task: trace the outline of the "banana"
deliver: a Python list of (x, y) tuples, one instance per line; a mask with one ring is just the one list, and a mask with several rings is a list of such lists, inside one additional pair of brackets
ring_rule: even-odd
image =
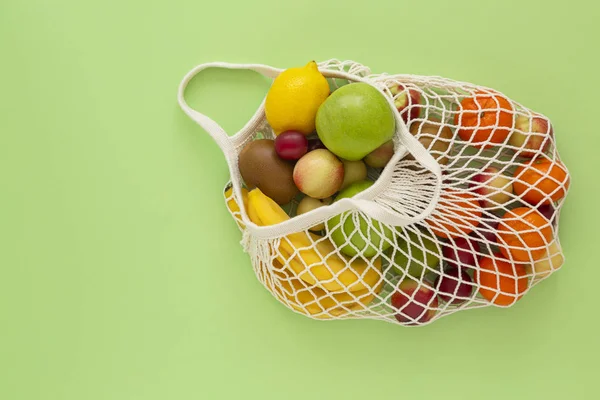
[(329, 293), (322, 289), (316, 286), (309, 286), (303, 281), (293, 276), (292, 272), (282, 266), (279, 261), (274, 260), (273, 265), (273, 274), (270, 275), (273, 281), (266, 279), (265, 282), (270, 291), (281, 301), (301, 313), (305, 315), (320, 319), (330, 319), (348, 314), (354, 311), (361, 311), (366, 310), (368, 306), (379, 292), (382, 286), (382, 282), (373, 290), (363, 290), (354, 292), (338, 293)]
[[(372, 290), (382, 281), (381, 266), (381, 260), (378, 256), (371, 264), (362, 259), (356, 259), (350, 262), (336, 252), (336, 248), (331, 241), (311, 233), (301, 232), (294, 232), (280, 239), (278, 249), (272, 249), (277, 259), (282, 265), (287, 266), (303, 281), (311, 285), (316, 285), (330, 292), (356, 292), (364, 290)], [(289, 217), (281, 207), (257, 188), (249, 192), (248, 201), (249, 217), (256, 224), (261, 226), (274, 225), (289, 219)]]
[[(233, 191), (233, 187), (231, 187), (225, 191), (224, 195), (227, 200), (227, 206), (230, 212), (235, 219), (237, 224), (242, 230), (245, 229), (245, 224), (243, 224), (240, 212), (240, 208), (234, 197), (232, 197)], [(242, 198), (244, 209), (248, 211), (248, 192), (246, 188), (241, 188)], [(229, 201), (227, 199), (231, 198)]]

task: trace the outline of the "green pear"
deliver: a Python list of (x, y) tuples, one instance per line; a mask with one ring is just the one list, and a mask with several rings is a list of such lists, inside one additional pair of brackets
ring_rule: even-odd
[(395, 121), (393, 111), (383, 95), (376, 89), (367, 83), (355, 82), (344, 86), (333, 92), (319, 107), (316, 118), (316, 129), (319, 137), (326, 147), (340, 158), (351, 161), (360, 160), (386, 142), (393, 138), (395, 131)]
[[(404, 231), (408, 234), (409, 240), (398, 236), (397, 244), (399, 248), (395, 253), (393, 267), (397, 273), (402, 275), (406, 272), (411, 276), (418, 279), (422, 276), (425, 269), (424, 264), (433, 269), (440, 263), (441, 254), (436, 244), (429, 235), (423, 232), (419, 235), (412, 231)], [(425, 273), (429, 272), (428, 269)]]
[[(366, 257), (373, 257), (380, 251), (385, 251), (390, 247), (394, 240), (394, 231), (378, 221), (368, 218), (368, 220), (364, 217), (353, 211), (347, 211), (328, 220), (327, 225), (331, 240), (335, 243), (342, 253), (348, 256), (354, 256), (360, 254)], [(336, 198), (335, 201), (345, 198), (349, 198), (366, 189), (372, 185), (373, 181), (363, 180), (352, 184), (341, 191)], [(358, 229), (356, 225), (355, 218), (358, 222)]]

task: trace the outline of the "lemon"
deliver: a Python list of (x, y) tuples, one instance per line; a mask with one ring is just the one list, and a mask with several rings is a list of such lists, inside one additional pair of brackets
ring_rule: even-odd
[(290, 130), (295, 130), (307, 135), (314, 131), (316, 115), (319, 107), (329, 95), (330, 91), (327, 80), (319, 71), (316, 63), (312, 60), (305, 67), (291, 68), (284, 71), (275, 79), (267, 95), (265, 105), (266, 118), (276, 134)]

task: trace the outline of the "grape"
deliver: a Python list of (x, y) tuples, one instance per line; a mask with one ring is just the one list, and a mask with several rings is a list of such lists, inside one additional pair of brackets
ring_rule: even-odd
[(458, 237), (443, 247), (443, 254), (450, 267), (468, 266), (475, 267), (477, 263), (477, 253), (479, 249), (478, 243), (471, 238)]
[(463, 270), (458, 269), (460, 268), (450, 267), (436, 279), (435, 284), (437, 288), (439, 296), (442, 300), (451, 304), (456, 305), (463, 303), (469, 299), (472, 295), (474, 287), (471, 277)]
[(326, 147), (319, 138), (314, 138), (316, 139), (310, 139), (308, 142), (308, 152), (318, 149), (326, 149)]
[(295, 131), (286, 131), (277, 136), (275, 140), (275, 150), (279, 157), (285, 160), (297, 160), (307, 153), (308, 147), (308, 141), (302, 133)]

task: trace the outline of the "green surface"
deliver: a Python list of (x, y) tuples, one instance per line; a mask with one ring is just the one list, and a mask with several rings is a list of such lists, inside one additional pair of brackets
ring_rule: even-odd
[[(600, 137), (594, 120), (598, 112), (598, 2), (586, 1), (551, 2), (547, 1), (345, 1), (341, 7), (324, 0), (223, 2), (142, 1), (4, 0), (0, 3), (0, 236), (0, 399), (78, 400), (183, 399), (598, 399), (599, 348), (597, 231), (599, 182), (597, 160)], [(258, 62), (284, 67), (333, 58), (358, 60), (376, 71), (434, 74), (494, 87), (554, 120), (561, 155), (573, 175), (573, 186), (561, 218), (561, 238), (567, 258), (565, 268), (509, 310), (487, 309), (462, 312), (424, 328), (408, 329), (377, 321), (316, 322), (288, 311), (261, 288), (239, 243), (240, 235), (222, 203), (221, 190), (227, 179), (226, 163), (215, 143), (180, 111), (175, 100), (177, 83), (189, 68), (205, 61)], [(250, 118), (269, 85), (255, 74), (208, 71), (193, 83), (189, 98), (193, 104), (233, 132)]]

